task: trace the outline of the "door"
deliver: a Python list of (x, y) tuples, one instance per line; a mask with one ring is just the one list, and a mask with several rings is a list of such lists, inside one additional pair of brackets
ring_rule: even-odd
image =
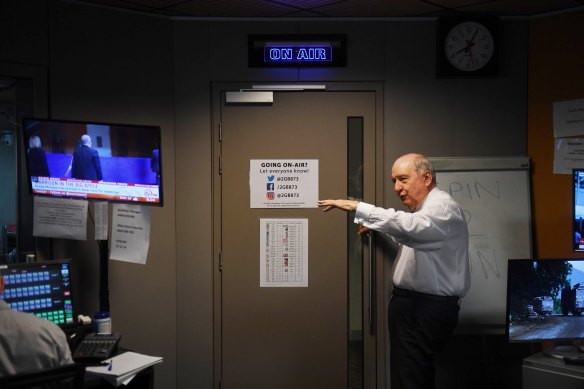
[[(357, 235), (352, 216), (339, 211), (326, 213), (315, 207), (301, 208), (250, 208), (250, 160), (318, 160), (318, 198), (362, 198), (375, 202), (375, 177), (376, 91), (333, 91), (295, 91), (275, 92), (272, 105), (234, 105), (225, 103), (224, 93), (216, 93), (220, 100), (219, 124), (215, 127), (214, 244), (217, 261), (215, 281), (215, 380), (223, 388), (349, 388), (374, 387), (376, 356), (375, 328), (370, 309), (369, 279), (368, 244)], [(297, 239), (295, 243), (307, 246), (307, 287), (260, 287), (261, 260), (260, 249), (260, 230), (263, 218), (283, 221), (306, 221), (307, 240)]]

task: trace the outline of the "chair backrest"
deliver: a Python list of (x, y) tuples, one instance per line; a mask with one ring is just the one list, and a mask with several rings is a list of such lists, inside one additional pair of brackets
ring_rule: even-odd
[(54, 388), (79, 389), (83, 388), (83, 384), (85, 371), (85, 365), (76, 363), (69, 365), (56, 368), (13, 375), (10, 376), (0, 377), (0, 388), (5, 389), (43, 388)]

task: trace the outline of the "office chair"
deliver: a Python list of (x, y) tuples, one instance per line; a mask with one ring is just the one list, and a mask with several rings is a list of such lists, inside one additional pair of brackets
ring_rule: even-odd
[(29, 389), (33, 388), (68, 389), (79, 389), (83, 388), (85, 369), (85, 365), (77, 363), (56, 368), (13, 375), (10, 376), (0, 377), (0, 388), (5, 389)]

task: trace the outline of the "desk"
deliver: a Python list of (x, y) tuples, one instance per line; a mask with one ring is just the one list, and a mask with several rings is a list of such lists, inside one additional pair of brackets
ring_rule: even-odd
[(537, 353), (523, 360), (522, 372), (523, 384), (523, 389), (547, 389), (551, 388), (562, 389), (582, 389), (584, 386), (584, 366), (576, 365), (568, 365), (562, 360), (546, 356), (542, 353)]
[[(128, 385), (123, 386), (124, 389), (154, 389), (154, 365), (139, 372)], [(75, 326), (63, 329), (67, 337), (67, 338), (72, 355), (83, 338), (93, 331), (93, 327), (90, 325), (75, 325)], [(101, 377), (86, 372), (83, 387), (86, 389), (110, 389), (115, 387)], [(115, 355), (119, 355), (127, 351), (131, 351), (119, 346)]]

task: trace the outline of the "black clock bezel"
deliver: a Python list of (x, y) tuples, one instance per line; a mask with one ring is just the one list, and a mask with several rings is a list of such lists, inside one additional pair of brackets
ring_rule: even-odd
[[(492, 77), (498, 75), (498, 50), (499, 46), (498, 37), (498, 17), (484, 17), (480, 16), (474, 17), (467, 17), (440, 17), (437, 22), (436, 61), (436, 76), (439, 78), (455, 78)], [(466, 71), (458, 69), (449, 62), (444, 49), (445, 40), (449, 31), (457, 25), (464, 22), (476, 22), (482, 24), (492, 34), (494, 45), (492, 57), (486, 65), (478, 69), (470, 71)]]

